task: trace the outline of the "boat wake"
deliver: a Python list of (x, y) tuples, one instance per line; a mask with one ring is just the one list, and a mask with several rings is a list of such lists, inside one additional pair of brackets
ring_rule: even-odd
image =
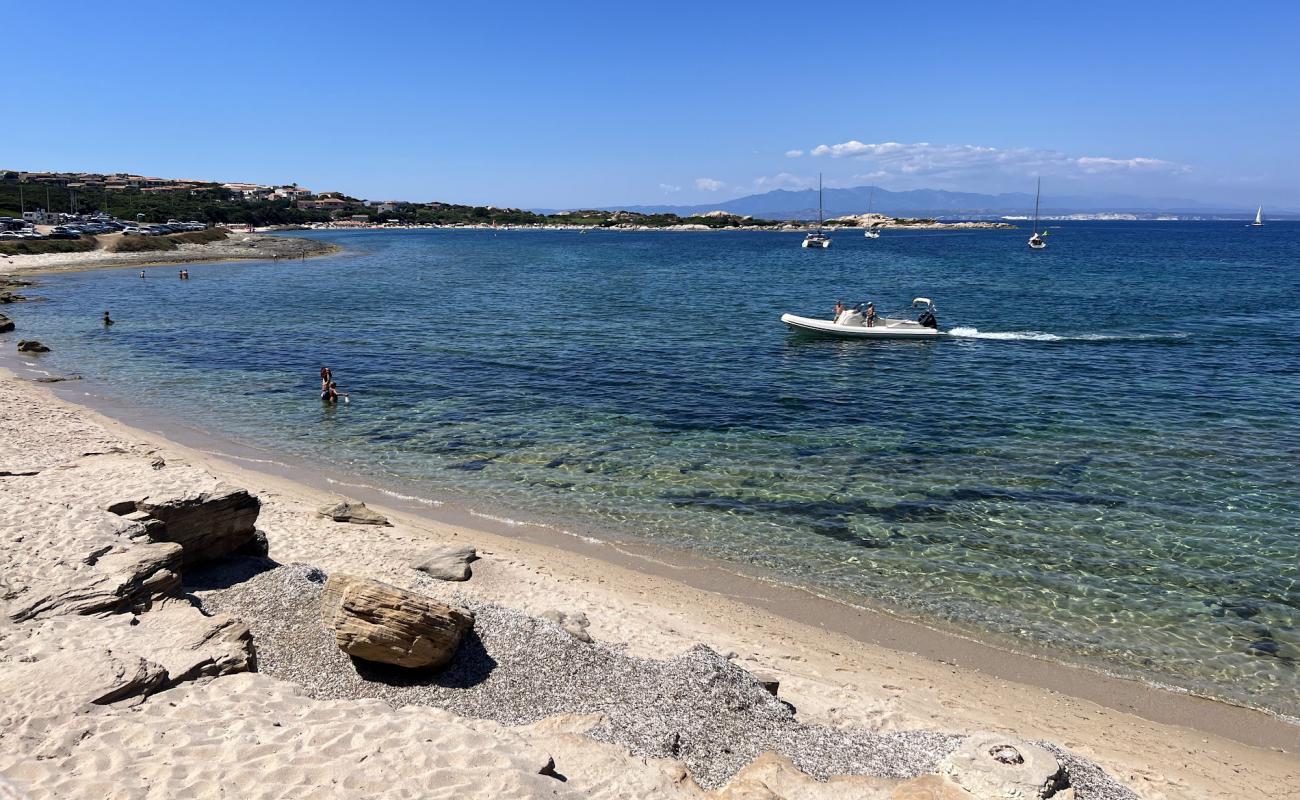
[(955, 338), (1052, 342), (1095, 342), (1148, 341), (1158, 342), (1178, 341), (1188, 338), (1186, 333), (1162, 334), (1095, 334), (1059, 335), (1045, 332), (1033, 331), (982, 332), (975, 327), (955, 327), (948, 331), (948, 335)]

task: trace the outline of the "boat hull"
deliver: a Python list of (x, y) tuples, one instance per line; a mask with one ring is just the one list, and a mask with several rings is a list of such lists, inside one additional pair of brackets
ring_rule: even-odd
[(803, 317), (787, 313), (781, 316), (781, 321), (795, 331), (802, 333), (843, 338), (869, 339), (916, 340), (931, 340), (944, 337), (946, 334), (935, 329), (914, 324), (900, 325), (892, 325), (885, 322), (871, 327), (851, 325), (840, 325), (828, 320)]

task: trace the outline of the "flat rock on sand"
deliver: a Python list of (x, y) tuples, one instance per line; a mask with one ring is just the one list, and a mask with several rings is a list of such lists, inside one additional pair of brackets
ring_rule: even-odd
[(319, 515), (336, 521), (354, 524), (389, 526), (392, 524), (384, 516), (366, 507), (364, 503), (353, 501), (345, 500), (321, 506), (318, 510)]
[(476, 548), (471, 545), (448, 545), (430, 549), (422, 559), (412, 564), (413, 568), (439, 580), (454, 581), (465, 581), (471, 577), (470, 563), (477, 560)]

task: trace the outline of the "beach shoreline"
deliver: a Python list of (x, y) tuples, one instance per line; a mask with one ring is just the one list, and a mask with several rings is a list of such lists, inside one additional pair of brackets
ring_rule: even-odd
[[(1081, 660), (1010, 636), (1003, 637), (927, 619), (859, 597), (843, 596), (792, 582), (775, 573), (600, 528), (591, 528), (586, 520), (542, 518), (526, 509), (513, 510), (465, 497), (428, 498), (411, 494), (419, 489), (365, 476), (348, 475), (336, 467), (308, 464), (301, 458), (235, 441), (174, 419), (161, 419), (110, 394), (86, 391), (82, 384), (58, 381), (58, 376), (40, 375), (53, 395), (82, 409), (99, 423), (117, 425), (158, 448), (185, 448), (185, 458), (217, 474), (239, 474), (242, 484), (259, 484), (269, 478), (324, 497), (346, 495), (387, 512), (454, 528), (467, 536), (483, 534), (520, 540), (546, 551), (554, 550), (683, 584), (686, 588), (723, 597), (805, 627), (828, 631), (868, 646), (882, 648), (1084, 700), (1160, 723), (1224, 735), (1243, 744), (1300, 752), (1300, 722), (1282, 714), (1163, 684), (1148, 677), (1121, 674), (1102, 662)], [(14, 375), (16, 364), (0, 353), (0, 374)]]
[(103, 249), (78, 252), (11, 255), (0, 255), (0, 274), (18, 278), (29, 276), (101, 269), (166, 266), (200, 263), (232, 262), (244, 260), (289, 259), (297, 260), (331, 255), (341, 252), (341, 247), (314, 239), (276, 234), (231, 232), (227, 239), (207, 244), (185, 243), (169, 251), (112, 252)]
[[(536, 590), (579, 589), (599, 640), (617, 639), (630, 652), (660, 657), (697, 641), (741, 653), (744, 663), (781, 676), (784, 695), (807, 717), (835, 724), (863, 724), (884, 712), (888, 728), (924, 727), (971, 732), (988, 729), (1062, 742), (1100, 763), (1144, 797), (1236, 797), (1235, 790), (1210, 791), (1228, 779), (1228, 764), (1252, 764), (1261, 781), (1294, 780), (1300, 772), (1300, 728), (1258, 712), (1001, 650), (912, 622), (736, 572), (706, 560), (655, 548), (562, 533), (551, 528), (440, 509), (353, 484), (345, 492), (382, 512), (403, 528), (476, 543), (480, 550), (525, 571), (532, 593), (498, 582), (491, 587), (494, 600), (538, 612)], [(304, 509), (338, 496), (341, 487), (322, 472), (313, 476), (291, 465), (287, 470), (186, 435), (166, 422), (122, 421), (129, 414), (66, 394), (48, 386), (39, 386), (0, 364), (0, 383), (21, 392), (25, 403), (57, 407), (120, 438), (182, 460), (265, 497)], [(1176, 751), (1198, 775), (1182, 774), (1173, 782), (1152, 753)], [(361, 543), (343, 544), (328, 569), (352, 562)], [(1185, 795), (1166, 784), (1189, 780), (1203, 788)], [(273, 556), (287, 563), (301, 554), (277, 552), (274, 528), (270, 529)], [(1148, 795), (1141, 789), (1164, 786)]]

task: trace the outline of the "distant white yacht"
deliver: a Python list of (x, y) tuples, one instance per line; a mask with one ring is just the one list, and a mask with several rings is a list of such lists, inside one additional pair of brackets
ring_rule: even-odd
[[(870, 223), (868, 228), (864, 233), (864, 238), (875, 239), (880, 238), (880, 232), (874, 228), (874, 223)], [(874, 187), (873, 187), (869, 196), (869, 204), (868, 215), (873, 214)]]
[(1033, 232), (1028, 242), (1029, 248), (1037, 250), (1046, 249), (1047, 245), (1044, 237), (1047, 235), (1046, 231), (1040, 234), (1037, 230), (1037, 226), (1039, 215), (1039, 203), (1041, 195), (1041, 177), (1039, 177), (1038, 182), (1033, 223)]
[(1262, 206), (1260, 206), (1257, 211), (1257, 214), (1253, 223), (1249, 223), (1251, 227), (1262, 227), (1264, 223), (1262, 219)]
[(817, 231), (807, 234), (801, 245), (804, 248), (819, 248), (823, 249), (831, 247), (831, 238), (822, 231), (823, 218), (824, 214), (823, 207), (822, 176), (819, 172), (819, 213)]

